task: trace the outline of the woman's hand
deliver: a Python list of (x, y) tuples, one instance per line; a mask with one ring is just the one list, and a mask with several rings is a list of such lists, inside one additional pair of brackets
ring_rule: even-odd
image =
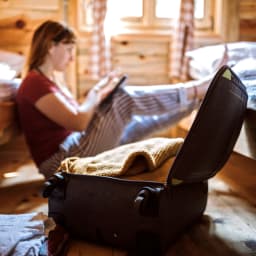
[(88, 98), (88, 99), (92, 97), (96, 98), (96, 104), (99, 105), (115, 88), (116, 87), (119, 80), (120, 75), (118, 72), (112, 71), (108, 76), (103, 79), (90, 90), (87, 96)]

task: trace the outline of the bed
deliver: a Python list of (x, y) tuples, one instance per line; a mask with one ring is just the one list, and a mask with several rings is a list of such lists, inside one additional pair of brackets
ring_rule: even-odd
[[(234, 151), (251, 158), (256, 159), (256, 42), (235, 42), (226, 44), (228, 52), (228, 63), (240, 78), (247, 88), (248, 97), (247, 110), (243, 126), (239, 137), (234, 149)], [(216, 65), (223, 55), (225, 48), (225, 44), (219, 44), (217, 45), (213, 45), (202, 47), (187, 53), (187, 55), (190, 59), (190, 75), (192, 79), (199, 79), (214, 72)]]
[(5, 144), (11, 139), (17, 129), (16, 114), (15, 95), (19, 86), (21, 81), (20, 76), (24, 63), (24, 56), (16, 53), (4, 50), (0, 50), (0, 145)]

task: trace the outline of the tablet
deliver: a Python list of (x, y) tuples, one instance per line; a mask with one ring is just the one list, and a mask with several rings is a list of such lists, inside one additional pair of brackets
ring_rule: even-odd
[(113, 96), (119, 88), (126, 80), (129, 77), (126, 75), (122, 75), (116, 82), (114, 81), (116, 84), (115, 88), (113, 90), (101, 103), (101, 105), (106, 103), (107, 102), (112, 99)]

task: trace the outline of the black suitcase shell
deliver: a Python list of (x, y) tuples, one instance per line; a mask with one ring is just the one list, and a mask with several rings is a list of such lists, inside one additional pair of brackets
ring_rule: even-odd
[(232, 70), (227, 66), (223, 66), (216, 74), (211, 83), (190, 130), (170, 170), (165, 183), (150, 181), (135, 181), (118, 178), (70, 174), (62, 172), (54, 175), (45, 183), (44, 196), (49, 198), (49, 216), (54, 218), (56, 222), (64, 226), (73, 236), (103, 244), (139, 251), (138, 255), (160, 255), (184, 229), (201, 217), (206, 207), (208, 192), (208, 179), (216, 174), (225, 164), (231, 153), (240, 131), (244, 117), (247, 103), (247, 94), (244, 86)]

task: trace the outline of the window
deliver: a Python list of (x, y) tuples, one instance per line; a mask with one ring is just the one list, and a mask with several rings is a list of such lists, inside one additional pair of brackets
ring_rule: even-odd
[[(121, 24), (122, 28), (139, 29), (141, 28), (151, 30), (170, 30), (170, 26), (173, 18), (176, 18), (179, 12), (180, 5), (180, 1), (176, 0), (129, 0), (125, 1), (115, 0), (108, 0), (108, 5), (109, 15), (112, 16), (116, 15), (116, 10), (119, 10), (119, 18), (122, 22)], [(195, 25), (197, 29), (204, 30), (213, 30), (213, 20), (214, 0), (195, 0), (195, 10), (194, 14), (195, 18)]]
[(195, 10), (194, 14), (195, 20), (195, 25), (197, 29), (202, 30), (208, 30), (213, 31), (214, 27), (214, 10), (216, 6), (214, 4), (217, 2), (214, 0), (195, 0)]
[(79, 3), (78, 9), (79, 27), (83, 30), (90, 30), (92, 25), (93, 25), (92, 0), (80, 0)]
[[(128, 31), (141, 29), (151, 31), (170, 31), (172, 19), (179, 13), (180, 1), (176, 0), (108, 0), (107, 27), (111, 29), (111, 34), (115, 34), (125, 29)], [(214, 0), (195, 0), (195, 24), (197, 29), (204, 30), (213, 30), (213, 20)], [(82, 21), (83, 27), (90, 31), (90, 27), (93, 25), (91, 0), (80, 0), (81, 9), (84, 10), (82, 17)]]

